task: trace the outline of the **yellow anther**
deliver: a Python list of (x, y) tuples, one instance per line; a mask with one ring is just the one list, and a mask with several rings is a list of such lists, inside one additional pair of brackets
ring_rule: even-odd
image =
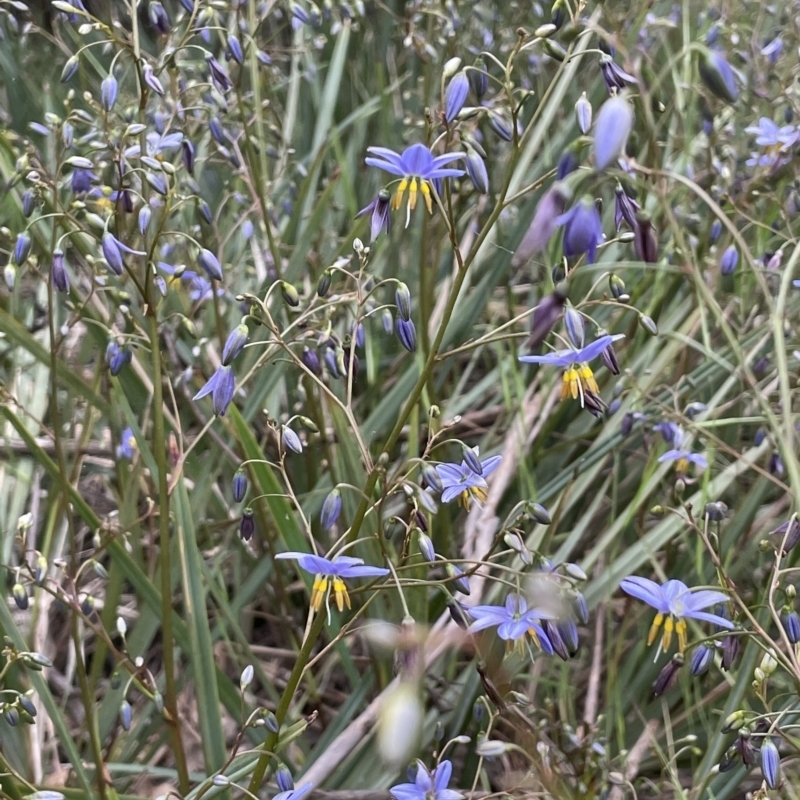
[(349, 610), (351, 607), (350, 598), (344, 583), (340, 578), (334, 576), (332, 583), (335, 601), (340, 612), (344, 610), (345, 605)]
[(565, 399), (569, 397), (573, 399), (577, 399), (579, 395), (579, 376), (578, 372), (574, 367), (570, 367), (563, 373), (562, 384), (561, 399)]
[(528, 633), (537, 647), (537, 648), (541, 649), (541, 645), (540, 640), (536, 631), (533, 627), (528, 629)]
[(647, 642), (648, 646), (652, 645), (661, 626), (664, 620), (664, 616), (662, 613), (658, 613), (655, 618), (651, 626), (648, 636)]
[(399, 184), (396, 192), (393, 198), (392, 204), (392, 208), (395, 210), (399, 209), (402, 204), (403, 200), (404, 194), (408, 186), (408, 182), (406, 179), (402, 179)]
[(328, 581), (326, 576), (321, 575), (317, 575), (314, 581), (312, 590), (311, 605), (314, 611), (318, 611), (321, 606), (328, 588)]
[(409, 187), (409, 206), (412, 212), (415, 209), (417, 201), (418, 184), (416, 178), (412, 178)]
[(428, 213), (432, 213), (432, 199), (430, 185), (425, 181), (420, 181), (420, 189), (428, 211)]
[(685, 458), (681, 458), (676, 461), (675, 466), (675, 471), (680, 474), (684, 474), (688, 472), (689, 468), (689, 461)]
[(664, 625), (664, 632), (661, 644), (661, 649), (665, 651), (669, 649), (671, 642), (673, 633), (675, 626), (675, 622), (672, 616), (666, 618)]
[(675, 626), (678, 638), (679, 651), (682, 653), (686, 650), (687, 640), (686, 634), (687, 632), (687, 625), (685, 619), (678, 619)]
[(580, 381), (584, 390), (588, 390), (594, 394), (599, 394), (599, 389), (591, 369), (587, 364), (583, 364), (579, 367), (578, 372)]
[(462, 491), (458, 498), (458, 505), (469, 511), (471, 497), (469, 489)]

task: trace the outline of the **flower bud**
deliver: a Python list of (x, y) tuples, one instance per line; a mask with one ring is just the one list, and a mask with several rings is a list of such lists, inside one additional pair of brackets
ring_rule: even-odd
[(240, 323), (228, 336), (224, 346), (221, 361), (224, 366), (231, 364), (239, 355), (249, 340), (249, 332), (246, 324)]
[(234, 501), (238, 503), (242, 501), (247, 493), (248, 485), (248, 480), (243, 468), (239, 468), (234, 475), (232, 483), (233, 495)]
[(61, 83), (68, 83), (76, 73), (79, 67), (79, 59), (77, 55), (72, 55), (66, 62), (62, 70), (61, 77)]
[(446, 80), (452, 78), (460, 69), (462, 61), (460, 57), (452, 57), (444, 64), (443, 71), (443, 76)]
[(254, 676), (254, 667), (249, 663), (244, 669), (241, 674), (240, 679), (240, 690), (244, 691), (243, 690), (252, 683)]
[(720, 270), (721, 274), (726, 276), (732, 274), (738, 265), (739, 257), (738, 249), (732, 244), (725, 249), (720, 260)]
[(729, 635), (723, 639), (722, 651), (721, 668), (725, 671), (729, 671), (738, 654), (740, 647), (739, 636)]
[(220, 263), (215, 255), (210, 250), (203, 248), (200, 252), (197, 259), (199, 264), (208, 275), (211, 278), (218, 281), (222, 281), (223, 277), (223, 273)]
[(467, 145), (465, 164), (467, 172), (476, 189), (483, 194), (489, 193), (489, 181), (488, 174), (484, 160), (473, 147)]
[(575, 349), (579, 349), (583, 348), (585, 339), (585, 324), (583, 316), (571, 305), (566, 306), (564, 320), (567, 333), (570, 341)]
[(118, 85), (117, 81), (113, 75), (109, 74), (101, 83), (101, 102), (103, 109), (107, 112), (111, 111), (115, 104), (117, 99), (118, 89)]
[(281, 426), (281, 436), (282, 442), (285, 448), (295, 453), (300, 454), (303, 452), (303, 445), (297, 433), (292, 429), (285, 425)]
[(780, 616), (780, 620), (789, 641), (793, 644), (800, 642), (800, 618), (795, 610), (785, 606), (781, 611)]
[(231, 34), (227, 39), (227, 52), (232, 59), (241, 66), (243, 63), (244, 57), (242, 47), (237, 37)]
[(652, 336), (657, 336), (659, 331), (655, 322), (651, 317), (643, 314), (639, 316), (639, 323), (644, 330)]
[(69, 277), (64, 262), (64, 254), (61, 249), (54, 250), (51, 265), (51, 274), (54, 287), (58, 292), (65, 293), (69, 293), (70, 284)]
[(656, 263), (658, 260), (658, 250), (656, 234), (650, 219), (642, 213), (638, 213), (636, 219), (636, 223), (634, 227), (634, 249), (637, 256), (640, 260), (646, 263)]
[(318, 353), (314, 350), (309, 349), (308, 347), (304, 347), (301, 356), (301, 361), (314, 375), (321, 376), (322, 368)]
[(701, 52), (699, 63), (699, 72), (702, 80), (710, 91), (725, 102), (732, 104), (737, 100), (738, 92), (733, 71), (723, 55), (718, 51), (706, 49)]
[(377, 741), (379, 753), (384, 761), (395, 769), (406, 763), (416, 753), (422, 734), (425, 711), (416, 687), (406, 681), (401, 681), (389, 694), (382, 703), (379, 713), (377, 728)]
[(471, 593), (471, 589), (469, 585), (468, 579), (461, 569), (452, 563), (448, 562), (446, 565), (446, 571), (451, 579), (455, 589), (463, 594), (468, 595)]
[(331, 529), (339, 518), (342, 508), (342, 504), (341, 495), (339, 489), (333, 489), (326, 497), (322, 507), (320, 519), (322, 529), (327, 530)]
[(677, 678), (677, 675), (684, 663), (684, 656), (680, 653), (676, 653), (665, 666), (661, 671), (653, 685), (653, 698), (661, 697), (667, 690), (673, 686)]
[(608, 280), (609, 284), (609, 289), (612, 295), (615, 299), (619, 299), (625, 292), (625, 283), (618, 275), (611, 273)]
[(34, 574), (34, 580), (38, 586), (42, 586), (47, 575), (48, 565), (48, 561), (42, 554), (37, 557)]
[(770, 789), (776, 789), (781, 782), (780, 769), (780, 757), (778, 749), (771, 737), (765, 737), (760, 748), (761, 766), (764, 777)]
[(421, 531), (417, 532), (419, 550), (422, 555), (427, 561), (432, 562), (436, 561), (436, 554), (431, 538)]
[(692, 654), (690, 665), (691, 674), (694, 676), (700, 676), (706, 673), (713, 659), (714, 652), (713, 648), (707, 645), (701, 644), (695, 648)]
[(587, 133), (591, 127), (592, 121), (592, 107), (590, 102), (587, 98), (586, 92), (584, 92), (575, 104), (575, 112), (579, 128), (583, 134)]
[(485, 95), (488, 88), (488, 76), (486, 73), (486, 65), (484, 59), (478, 55), (473, 64), (473, 68), (467, 72), (472, 90), (478, 101)]
[(397, 320), (396, 329), (397, 336), (403, 347), (410, 352), (416, 352), (417, 344), (416, 330), (413, 321), (400, 318)]
[(594, 144), (594, 151), (597, 170), (603, 170), (614, 163), (624, 152), (630, 134), (633, 127), (634, 116), (632, 107), (624, 97), (617, 95), (608, 99), (601, 107), (595, 123)]
[(445, 92), (445, 119), (448, 124), (452, 122), (458, 115), (465, 103), (469, 90), (469, 80), (465, 71), (460, 71), (451, 79)]
[(324, 298), (328, 293), (331, 287), (332, 281), (332, 270), (326, 268), (321, 275), (317, 287), (317, 294), (320, 298)]
[(768, 677), (772, 675), (775, 671), (777, 669), (778, 663), (773, 651), (769, 650), (763, 654), (760, 664), (760, 668), (765, 676)]
[(17, 582), (12, 586), (12, 594), (17, 607), (21, 610), (27, 610), (29, 606), (29, 600), (27, 592), (24, 586)]
[(399, 282), (397, 285), (395, 295), (395, 302), (400, 319), (407, 321), (411, 320), (411, 297), (409, 289), (405, 283)]
[(276, 771), (275, 776), (276, 782), (281, 793), (282, 792), (289, 792), (294, 789), (294, 781), (287, 767), (281, 763)]
[(30, 235), (26, 232), (21, 232), (17, 237), (13, 253), (13, 263), (17, 266), (22, 266), (25, 262), (30, 254), (32, 242)]
[(475, 450), (464, 445), (462, 445), (462, 457), (466, 464), (472, 471), (478, 475), (483, 475), (483, 466)]
[(549, 525), (552, 521), (551, 517), (547, 509), (539, 503), (534, 503), (529, 505), (528, 511), (536, 522), (543, 525)]
[(249, 541), (252, 537), (255, 531), (255, 527), (254, 512), (252, 508), (248, 507), (243, 510), (239, 528), (239, 532), (240, 536), (243, 541)]

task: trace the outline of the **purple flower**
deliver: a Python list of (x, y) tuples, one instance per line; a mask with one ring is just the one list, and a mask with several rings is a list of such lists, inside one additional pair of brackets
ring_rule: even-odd
[(787, 153), (797, 142), (800, 134), (795, 126), (787, 125), (780, 127), (768, 117), (761, 117), (757, 125), (750, 125), (744, 131), (756, 136), (756, 144), (765, 148), (765, 152), (760, 154), (756, 153), (746, 162), (749, 167), (771, 167), (778, 164), (783, 154)]
[(69, 276), (66, 269), (64, 261), (64, 252), (60, 249), (56, 249), (53, 253), (51, 265), (51, 272), (53, 284), (57, 291), (64, 293), (69, 292), (70, 285)]
[(693, 463), (705, 469), (708, 465), (707, 460), (702, 454), (693, 453), (686, 448), (682, 447), (685, 436), (683, 429), (677, 426), (673, 433), (673, 448), (662, 455), (658, 460), (659, 464), (672, 461), (677, 461), (676, 470), (681, 473), (687, 472), (689, 462)]
[(602, 105), (596, 119), (594, 137), (594, 149), (596, 166), (598, 170), (603, 170), (614, 163), (623, 154), (633, 126), (634, 118), (632, 107), (624, 97), (618, 95), (610, 98)]
[(217, 258), (210, 250), (203, 248), (198, 256), (198, 263), (212, 279), (222, 281), (223, 275), (221, 266)]
[(467, 154), (465, 164), (468, 175), (478, 191), (483, 194), (489, 193), (489, 183), (488, 174), (484, 160), (473, 147), (467, 145)]
[(169, 33), (170, 27), (169, 19), (161, 3), (157, 0), (152, 0), (149, 5), (148, 10), (149, 21), (156, 29), (159, 33), (164, 34)]
[(781, 38), (777, 37), (770, 42), (761, 49), (761, 54), (767, 58), (770, 64), (775, 64), (783, 50), (783, 42)]
[(91, 169), (86, 169), (78, 167), (73, 169), (70, 180), (70, 187), (73, 195), (83, 194), (88, 192), (92, 189), (92, 185), (96, 178)]
[(601, 355), (605, 349), (614, 342), (624, 338), (624, 334), (606, 335), (596, 339), (584, 348), (568, 348), (541, 355), (520, 356), (518, 360), (525, 363), (535, 363), (564, 368), (561, 398), (566, 400), (567, 396), (577, 400), (580, 396), (582, 406), (587, 396), (590, 401), (599, 395), (599, 389), (588, 362)]
[(586, 254), (588, 263), (595, 263), (597, 245), (603, 241), (602, 223), (594, 202), (588, 198), (584, 198), (574, 205), (570, 210), (556, 218), (555, 225), (564, 225), (563, 251), (567, 257), (575, 257)]
[(614, 62), (613, 57), (609, 55), (605, 55), (601, 57), (600, 66), (606, 88), (609, 94), (624, 89), (626, 85), (637, 85), (637, 79), (633, 76), (626, 72)]
[(124, 347), (120, 347), (115, 341), (111, 341), (108, 345), (106, 351), (105, 358), (112, 376), (117, 376), (126, 365), (132, 361), (132, 352)]
[(389, 573), (389, 569), (364, 565), (363, 559), (341, 556), (330, 559), (307, 553), (291, 551), (276, 555), (275, 559), (295, 559), (303, 570), (315, 576), (312, 592), (311, 605), (314, 611), (318, 611), (329, 592), (329, 578), (331, 578), (332, 589), (337, 607), (341, 611), (346, 607), (350, 610), (351, 604), (347, 589), (342, 579), (361, 577), (382, 577)]
[[(461, 506), (468, 510), (472, 498), (485, 503), (488, 491), (486, 479), (497, 467), (501, 460), (501, 456), (494, 456), (480, 461), (481, 472), (477, 471), (467, 463), (466, 459), (461, 462), (443, 463), (436, 465), (436, 471), (441, 481), (443, 489), (441, 498), (443, 503), (448, 503), (457, 498)], [(479, 457), (479, 452), (476, 447), (473, 451), (475, 455)]]
[(537, 253), (545, 250), (557, 228), (568, 198), (566, 187), (562, 184), (556, 183), (542, 195), (538, 202), (530, 225), (512, 260), (512, 266), (517, 267), (524, 265)]
[(448, 760), (444, 760), (431, 772), (419, 761), (414, 783), (403, 783), (390, 788), (390, 793), (395, 800), (463, 800), (463, 794), (447, 788), (452, 774), (452, 763)]
[(212, 393), (214, 413), (218, 416), (224, 416), (233, 398), (235, 391), (235, 378), (231, 366), (220, 366), (199, 392), (192, 399), (196, 401)]
[(738, 263), (739, 257), (738, 250), (735, 245), (732, 244), (726, 248), (720, 260), (720, 271), (722, 275), (729, 275), (733, 273)]
[(780, 620), (789, 641), (793, 644), (800, 642), (800, 617), (795, 610), (790, 607), (784, 607), (781, 611), (780, 616)]
[(116, 458), (132, 460), (136, 446), (136, 440), (132, 428), (128, 427), (123, 430), (121, 435), (120, 442), (116, 449)]
[(379, 192), (377, 196), (366, 207), (359, 211), (356, 217), (360, 217), (369, 213), (370, 215), (370, 241), (374, 243), (383, 229), (388, 235), (390, 228), (390, 204), (391, 194), (387, 189), (383, 188)]
[(448, 124), (455, 119), (462, 109), (466, 100), (469, 90), (469, 79), (467, 75), (464, 71), (460, 71), (450, 81), (445, 92), (445, 118)]
[(631, 576), (621, 581), (620, 587), (623, 591), (655, 608), (658, 613), (650, 629), (648, 637), (648, 645), (652, 644), (663, 623), (664, 630), (659, 649), (666, 651), (670, 646), (673, 630), (677, 633), (680, 652), (684, 652), (686, 645), (686, 619), (709, 622), (727, 629), (733, 629), (734, 625), (723, 617), (703, 610), (713, 605), (727, 602), (728, 596), (719, 591), (690, 589), (680, 580), (668, 580), (663, 586), (643, 577)]
[(249, 332), (247, 327), (244, 323), (240, 323), (228, 336), (224, 346), (221, 361), (223, 365), (228, 366), (239, 355), (249, 339)]
[(615, 227), (619, 230), (623, 221), (625, 221), (631, 230), (635, 230), (637, 222), (636, 214), (642, 208), (639, 204), (627, 194), (622, 186), (618, 184), (615, 190), (615, 195), (616, 199), (615, 206)]
[(224, 94), (232, 87), (232, 82), (219, 61), (209, 53), (206, 56), (206, 62), (210, 72), (212, 80), (219, 90)]
[(469, 608), (468, 612), (475, 621), (468, 627), (471, 633), (491, 627), (498, 627), (498, 636), (505, 641), (518, 641), (528, 633), (536, 644), (546, 653), (550, 655), (554, 652), (552, 644), (541, 624), (542, 620), (552, 619), (552, 615), (541, 609), (528, 609), (526, 598), (517, 594), (509, 594), (503, 606), (486, 605)]
[(127, 246), (110, 233), (107, 232), (102, 235), (101, 242), (101, 248), (105, 259), (109, 266), (117, 275), (121, 275), (124, 270), (123, 252), (138, 255), (147, 255), (144, 251), (135, 250)]
[(377, 157), (368, 157), (364, 160), (369, 166), (373, 166), (400, 177), (399, 185), (393, 200), (393, 208), (398, 209), (402, 204), (405, 191), (409, 189), (409, 197), (407, 209), (407, 225), (411, 213), (416, 206), (418, 192), (422, 194), (427, 210), (432, 213), (431, 183), (438, 178), (459, 177), (464, 174), (463, 170), (447, 167), (446, 165), (464, 157), (462, 153), (448, 153), (435, 157), (425, 145), (417, 143), (407, 147), (401, 155), (391, 149), (380, 147), (368, 147), (367, 151)]

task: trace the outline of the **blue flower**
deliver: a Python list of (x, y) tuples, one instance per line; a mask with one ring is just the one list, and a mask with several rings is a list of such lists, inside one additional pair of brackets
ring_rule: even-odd
[(92, 170), (78, 167), (75, 167), (72, 172), (70, 182), (70, 187), (73, 195), (83, 194), (89, 192), (92, 188), (92, 184), (97, 180)]
[[(486, 501), (488, 490), (488, 485), (485, 478), (493, 472), (501, 461), (501, 456), (495, 456), (479, 461), (482, 471), (479, 473), (469, 466), (465, 460), (460, 463), (444, 463), (436, 465), (436, 470), (442, 484), (442, 502), (447, 503), (458, 498), (459, 504), (468, 510), (470, 505), (470, 501), (474, 498), (482, 502)], [(478, 455), (477, 447), (474, 452)]]
[(720, 260), (720, 271), (722, 275), (729, 275), (733, 273), (738, 263), (739, 257), (738, 250), (735, 245), (732, 244), (725, 249)]
[(447, 788), (452, 774), (452, 763), (448, 760), (444, 760), (431, 772), (419, 761), (414, 783), (403, 783), (390, 788), (390, 793), (395, 800), (462, 800), (463, 794)]
[(606, 348), (614, 342), (624, 338), (624, 334), (606, 335), (596, 339), (585, 347), (579, 349), (569, 348), (541, 355), (520, 356), (519, 361), (526, 363), (535, 363), (565, 368), (562, 380), (562, 387), (561, 398), (565, 399), (569, 397), (576, 399), (580, 398), (583, 406), (585, 395), (590, 394), (593, 398), (599, 394), (599, 390), (588, 362), (601, 355)]
[(220, 366), (199, 392), (192, 399), (198, 400), (212, 393), (214, 411), (217, 416), (224, 416), (235, 392), (235, 378), (231, 366)]
[(708, 88), (718, 97), (728, 103), (734, 103), (738, 97), (738, 92), (733, 71), (726, 59), (718, 50), (704, 50), (701, 54), (699, 65), (699, 71), (701, 78)]
[(624, 97), (617, 95), (608, 99), (600, 109), (595, 124), (594, 147), (596, 166), (598, 170), (602, 170), (611, 165), (623, 154), (633, 126), (634, 116), (632, 107)]
[(105, 259), (109, 266), (117, 275), (121, 275), (124, 269), (123, 251), (135, 255), (147, 255), (144, 251), (135, 250), (127, 246), (110, 233), (106, 232), (101, 236), (101, 248)]
[(707, 459), (701, 454), (693, 453), (686, 448), (682, 447), (685, 436), (684, 430), (677, 425), (673, 432), (673, 438), (672, 440), (673, 448), (662, 455), (658, 460), (659, 463), (677, 461), (676, 467), (676, 471), (683, 473), (687, 472), (689, 462), (693, 463), (703, 468), (708, 468)]
[(758, 166), (767, 167), (773, 166), (778, 163), (780, 156), (788, 151), (797, 143), (800, 133), (795, 126), (787, 125), (780, 127), (769, 118), (761, 117), (757, 125), (752, 125), (745, 128), (745, 132), (756, 136), (756, 144), (766, 149), (764, 154), (755, 154), (745, 163), (752, 167)]
[(309, 792), (314, 785), (310, 782), (301, 785), (298, 787), (289, 789), (276, 794), (273, 800), (299, 800)]
[(469, 92), (469, 79), (467, 75), (464, 71), (459, 71), (452, 79), (449, 83), (445, 92), (445, 118), (448, 124), (456, 118), (463, 107)]
[(542, 609), (529, 609), (525, 597), (515, 594), (509, 594), (503, 606), (486, 605), (469, 608), (469, 613), (475, 621), (471, 624), (468, 630), (473, 632), (492, 627), (498, 627), (498, 636), (505, 641), (518, 641), (528, 634), (543, 651), (550, 655), (554, 652), (552, 644), (540, 623), (543, 620), (552, 619), (552, 615)]
[(400, 177), (399, 185), (393, 200), (393, 208), (398, 209), (402, 204), (406, 188), (410, 192), (407, 209), (407, 225), (411, 212), (416, 207), (418, 191), (422, 195), (429, 213), (432, 212), (431, 184), (434, 180), (451, 177), (459, 177), (464, 174), (462, 170), (445, 166), (463, 157), (463, 153), (448, 153), (434, 157), (425, 145), (417, 143), (407, 147), (401, 155), (391, 149), (380, 147), (367, 147), (368, 152), (378, 157), (369, 157), (365, 159), (366, 163)]
[(132, 428), (128, 427), (123, 430), (121, 435), (120, 442), (116, 449), (116, 455), (118, 459), (132, 459), (136, 448), (136, 440)]
[(330, 559), (307, 553), (291, 551), (275, 555), (277, 559), (295, 559), (303, 570), (315, 576), (312, 590), (311, 607), (318, 612), (329, 591), (329, 577), (337, 608), (341, 611), (346, 607), (350, 610), (351, 604), (347, 589), (342, 579), (361, 577), (381, 577), (389, 574), (389, 569), (364, 565), (363, 559), (341, 556)]
[(703, 610), (713, 605), (727, 602), (728, 598), (723, 592), (711, 590), (693, 590), (680, 580), (669, 580), (662, 586), (648, 579), (636, 576), (631, 576), (621, 581), (620, 587), (623, 591), (655, 608), (658, 612), (648, 634), (648, 645), (652, 644), (663, 623), (664, 629), (659, 651), (668, 649), (671, 642), (673, 631), (677, 633), (680, 652), (684, 652), (686, 645), (686, 619), (709, 622), (727, 629), (733, 629), (734, 625), (723, 617)]
[(390, 200), (391, 196), (388, 190), (381, 189), (377, 197), (372, 200), (368, 205), (357, 213), (356, 218), (370, 213), (370, 241), (374, 242), (380, 234), (381, 230), (385, 230), (388, 235), (390, 228)]
[(585, 253), (589, 264), (595, 262), (597, 245), (603, 241), (602, 223), (594, 202), (588, 198), (583, 198), (568, 211), (556, 218), (555, 225), (564, 225), (563, 251), (567, 257), (576, 257)]

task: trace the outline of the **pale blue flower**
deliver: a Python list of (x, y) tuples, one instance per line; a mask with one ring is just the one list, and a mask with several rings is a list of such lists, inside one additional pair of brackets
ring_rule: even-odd
[[(477, 472), (464, 460), (459, 464), (455, 462), (437, 464), (435, 468), (442, 484), (442, 502), (447, 503), (458, 498), (459, 504), (469, 510), (470, 500), (474, 498), (482, 502), (486, 501), (488, 490), (486, 479), (497, 467), (501, 460), (501, 456), (494, 456), (480, 461), (481, 473)], [(479, 454), (476, 447), (475, 454)]]
[(390, 788), (390, 793), (395, 800), (463, 800), (463, 794), (447, 788), (452, 774), (452, 763), (448, 760), (444, 760), (431, 772), (419, 761), (414, 783), (403, 783)]
[(659, 463), (663, 463), (673, 461), (679, 462), (677, 466), (678, 471), (685, 472), (688, 466), (688, 462), (693, 463), (705, 469), (708, 465), (707, 460), (703, 454), (693, 453), (683, 446), (685, 438), (685, 434), (682, 428), (677, 425), (673, 431), (673, 438), (672, 440), (673, 448), (662, 455), (658, 460)]
[(525, 597), (515, 594), (510, 594), (502, 606), (489, 605), (475, 606), (467, 610), (475, 621), (468, 627), (471, 633), (491, 627), (498, 627), (498, 637), (507, 641), (518, 641), (528, 633), (537, 645), (548, 655), (552, 655), (554, 651), (552, 644), (540, 623), (543, 620), (553, 619), (551, 614), (541, 609), (529, 609)]

